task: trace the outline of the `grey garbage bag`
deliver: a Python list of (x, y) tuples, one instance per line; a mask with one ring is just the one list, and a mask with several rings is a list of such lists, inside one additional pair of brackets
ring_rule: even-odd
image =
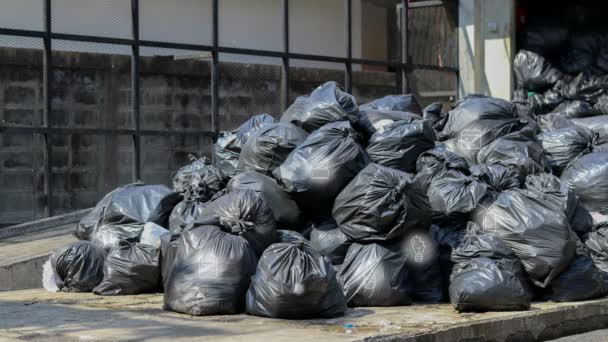
[(396, 111), (407, 112), (415, 114), (420, 115), (422, 114), (422, 110), (416, 99), (413, 95), (409, 94), (400, 94), (398, 95), (389, 95), (372, 101), (361, 105), (360, 108), (362, 110), (371, 110), (392, 111)]
[(236, 190), (227, 193), (210, 202), (207, 206), (203, 208), (200, 217), (194, 225), (204, 225), (213, 222), (226, 232), (241, 236), (249, 242), (257, 255), (261, 255), (264, 250), (271, 244), (276, 241), (276, 223), (274, 219), (273, 214), (264, 198), (259, 194), (252, 190)]
[(429, 105), (423, 109), (423, 118), (431, 123), (432, 126), (435, 126), (442, 118), (442, 114), (443, 104), (440, 102), (434, 102)]
[(563, 97), (570, 100), (580, 100), (595, 103), (600, 98), (608, 93), (608, 75), (604, 75), (598, 76), (585, 73), (581, 73), (574, 78), (565, 82), (560, 82), (557, 86), (558, 86)]
[(570, 127), (574, 126), (573, 119), (569, 119), (559, 113), (549, 113), (551, 114), (541, 115), (537, 117), (537, 122), (540, 128), (541, 132), (546, 132), (553, 131), (558, 129)]
[[(608, 115), (608, 95), (604, 95), (600, 97), (599, 97), (596, 102), (593, 106), (594, 110), (599, 114), (597, 115)], [(607, 54), (606, 57), (608, 57), (608, 45), (607, 43), (606, 50)]]
[(221, 172), (224, 177), (229, 179), (230, 178), (238, 173), (237, 168), (242, 145), (236, 133), (232, 132), (220, 132), (214, 146), (215, 164)]
[(591, 130), (596, 134), (598, 138), (596, 142), (598, 144), (604, 144), (608, 143), (608, 115), (599, 115), (601, 116), (596, 116), (584, 118), (577, 118), (571, 119), (572, 123), (578, 126), (584, 127)]
[(595, 152), (583, 156), (572, 163), (563, 173), (561, 177), (562, 184), (572, 190), (579, 199), (582, 206), (590, 212), (597, 211), (608, 213), (608, 152)]
[(356, 140), (356, 135), (350, 124), (344, 120), (326, 125), (309, 135), (305, 141), (292, 151), (283, 164), (275, 170), (273, 174), (277, 180), (293, 197), (303, 211), (316, 216), (323, 216), (330, 211), (335, 198), (339, 193), (369, 162), (369, 156)]
[(342, 287), (349, 306), (353, 307), (362, 306), (395, 306), (411, 304), (411, 286), (408, 280), (409, 276), (406, 259), (401, 254), (375, 243), (363, 245), (355, 243), (350, 246), (345, 259), (338, 274), (338, 280)]
[(353, 126), (367, 138), (371, 137), (375, 132), (385, 126), (398, 121), (402, 121), (411, 122), (417, 120), (422, 120), (421, 116), (413, 113), (398, 111), (387, 111), (371, 109), (369, 110), (360, 110), (358, 120)]
[(182, 193), (184, 197), (191, 200), (195, 198), (202, 201), (208, 201), (216, 193), (224, 188), (225, 184), (223, 180), (223, 176), (218, 168), (215, 166), (205, 157), (198, 159), (192, 156), (193, 162), (179, 169), (173, 179), (173, 188), (174, 192)]
[(257, 259), (253, 250), (244, 238), (221, 231), (218, 227), (210, 226), (202, 226), (185, 232), (179, 240), (173, 268), (165, 284), (164, 301), (164, 309), (196, 316), (224, 314), (237, 314), (243, 312), (245, 308), (245, 296), (251, 277), (256, 271)]
[(172, 192), (161, 199), (150, 215), (147, 222), (151, 222), (156, 224), (164, 228), (169, 228), (169, 222), (170, 216), (174, 209), (177, 204), (181, 202), (184, 198), (182, 194), (176, 192)]
[(366, 150), (372, 162), (376, 163), (380, 165), (411, 173), (416, 171), (416, 161), (420, 154), (434, 147), (435, 143), (435, 134), (428, 120), (414, 122), (398, 121), (383, 127), (371, 136)]
[(276, 123), (264, 126), (251, 135), (244, 144), (241, 150), (238, 166), (238, 170), (251, 170), (266, 174), (271, 174), (273, 170), (282, 164), (290, 153), (294, 149), (304, 141), (308, 135), (304, 130), (290, 123)]
[[(114, 191), (112, 191), (109, 198), (104, 198), (98, 205), (99, 210), (95, 209), (82, 220), (86, 222), (92, 222), (93, 215), (96, 215), (97, 221), (92, 227), (90, 235), (85, 233), (92, 242), (106, 249), (119, 245), (120, 242), (131, 241), (138, 241), (143, 229), (143, 225), (148, 222), (151, 215), (162, 199), (171, 192), (166, 186), (160, 185), (145, 185), (142, 183), (134, 183), (119, 188)], [(80, 237), (80, 229), (85, 225), (79, 225), (76, 235)]]
[(356, 99), (351, 95), (339, 89), (336, 82), (331, 81), (323, 84), (312, 91), (310, 95), (298, 97), (295, 101), (282, 115), (280, 122), (288, 122), (300, 127), (309, 132), (311, 132), (326, 124), (338, 121), (347, 120), (355, 122), (358, 116), (358, 109)]
[(574, 256), (576, 247), (570, 231), (566, 197), (562, 193), (549, 189), (545, 191), (539, 191), (532, 186), (525, 189), (511, 189), (503, 192), (488, 201), (482, 201), (472, 215), (473, 220), (486, 232), (491, 233), (506, 243), (522, 262), (528, 275), (535, 285), (544, 288), (566, 268)]
[(452, 252), (461, 242), (466, 231), (462, 225), (451, 226), (447, 225), (442, 227), (432, 224), (429, 230), (429, 235), (437, 247), (437, 251), (439, 256), (439, 265), (441, 278), (442, 292), (442, 299), (449, 299), (449, 290), (450, 278), (454, 264), (451, 259)]
[(531, 51), (521, 50), (514, 57), (513, 67), (518, 88), (522, 88), (529, 91), (542, 92), (552, 87), (558, 81), (563, 78), (563, 74), (555, 68), (540, 55)]
[(277, 242), (282, 243), (289, 243), (298, 241), (307, 242), (308, 244), (308, 241), (303, 235), (296, 231), (290, 230), (277, 230)]
[(452, 253), (452, 260), (455, 265), (451, 276), (449, 289), (450, 301), (456, 310), (460, 312), (471, 311), (506, 311), (525, 310), (529, 308), (532, 295), (531, 288), (527, 282), (525, 272), (521, 262), (513, 252), (510, 247), (494, 234), (481, 230), (476, 224), (469, 224), (463, 239), (459, 245)]
[(561, 104), (564, 100), (561, 95), (556, 89), (550, 89), (545, 92), (541, 94), (535, 93), (531, 96), (527, 98), (527, 103), (531, 111), (536, 114), (544, 114), (548, 113), (552, 111)]
[(313, 224), (310, 234), (310, 243), (312, 247), (323, 255), (329, 257), (334, 265), (338, 265), (343, 263), (345, 257), (349, 247), (352, 243), (348, 238), (338, 227), (336, 223), (333, 219), (329, 219), (317, 224)]
[(521, 188), (521, 177), (517, 170), (512, 168), (506, 167), (500, 164), (482, 164), (478, 165), (475, 165), (470, 168), (471, 175), (488, 186), (488, 189), (497, 193), (508, 190)]
[(592, 104), (585, 101), (575, 100), (573, 101), (564, 101), (559, 104), (552, 112), (559, 113), (563, 116), (569, 118), (581, 118), (586, 117), (593, 116), (599, 113), (594, 109)]
[(424, 192), (415, 185), (413, 175), (372, 163), (360, 172), (342, 191), (336, 199), (333, 208), (332, 214), (342, 232), (354, 241), (386, 241), (400, 237), (409, 231), (415, 228), (424, 230), (428, 228), (431, 222), (430, 207)]
[(166, 288), (167, 282), (169, 278), (170, 273), (173, 267), (174, 262), (177, 251), (179, 240), (182, 234), (165, 233), (160, 238), (160, 255), (161, 275), (164, 289)]
[(421, 188), (426, 190), (434, 179), (439, 177), (449, 170), (456, 170), (468, 174), (469, 170), (469, 164), (465, 159), (447, 150), (441, 145), (439, 145), (432, 149), (425, 152), (420, 155), (416, 163), (416, 181), (420, 186)]
[(548, 132), (542, 133), (537, 136), (538, 141), (541, 143), (549, 164), (555, 174), (560, 175), (567, 166), (579, 157), (592, 151), (593, 147), (596, 143), (596, 139), (592, 131), (582, 127), (575, 126), (555, 130)]
[(587, 248), (591, 257), (592, 257), (594, 264), (600, 271), (605, 282), (608, 283), (608, 223), (602, 223), (595, 226), (592, 231), (585, 235), (582, 240)]
[(133, 184), (128, 184), (119, 187), (106, 194), (96, 205), (92, 210), (79, 221), (76, 227), (74, 234), (78, 239), (83, 240), (90, 240), (95, 228), (99, 223), (100, 218), (111, 201), (114, 194), (121, 191), (127, 187), (133, 186)]
[(106, 253), (104, 249), (88, 241), (77, 241), (65, 245), (54, 251), (50, 258), (52, 268), (55, 275), (56, 284), (59, 290), (66, 292), (89, 292), (103, 280), (103, 269)]
[(556, 302), (565, 302), (587, 300), (602, 297), (608, 294), (608, 285), (605, 281), (601, 273), (594, 264), (589, 252), (583, 243), (576, 237), (576, 255), (566, 270), (562, 272), (559, 276), (552, 281), (548, 288), (543, 291), (542, 300), (550, 300)]
[(266, 202), (272, 211), (274, 219), (280, 224), (290, 226), (296, 225), (299, 221), (301, 213), (296, 203), (277, 183), (274, 179), (254, 171), (246, 171), (232, 178), (227, 187), (228, 191), (243, 190), (252, 190), (258, 193)]
[(239, 140), (242, 147), (248, 140), (248, 139), (258, 131), (267, 125), (276, 123), (277, 122), (275, 118), (268, 114), (264, 113), (264, 114), (255, 115), (251, 117), (242, 124), (241, 125), (236, 133), (237, 137)]
[(168, 229), (173, 233), (180, 233), (185, 230), (191, 229), (194, 225), (195, 221), (199, 218), (204, 208), (208, 202), (204, 202), (196, 200), (189, 200), (185, 199), (178, 203), (173, 209), (169, 217), (169, 222)]
[(289, 243), (276, 243), (269, 247), (261, 257), (246, 296), (246, 310), (248, 314), (266, 317), (294, 319), (327, 318), (342, 316), (346, 310), (346, 300), (337, 281), (335, 272), (329, 259), (317, 252), (306, 243), (301, 241)]
[(439, 177), (435, 178), (430, 184), (427, 193), (430, 205), (433, 211), (438, 213), (453, 214), (457, 213), (466, 214), (473, 211), (482, 197), (488, 192), (488, 185), (480, 180), (475, 176), (468, 175), (455, 170), (450, 170), (445, 172)]
[(104, 276), (102, 281), (98, 286), (93, 289), (94, 293), (100, 295), (129, 295), (152, 292), (159, 290), (161, 285), (161, 271), (159, 263), (159, 249), (152, 246), (136, 243), (132, 244), (125, 244), (111, 249), (108, 254), (104, 266)]

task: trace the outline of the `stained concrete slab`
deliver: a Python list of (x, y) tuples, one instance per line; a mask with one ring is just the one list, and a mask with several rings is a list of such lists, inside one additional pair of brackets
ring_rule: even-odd
[[(123, 341), (127, 340), (174, 341), (210, 340), (215, 341), (348, 341), (365, 339), (371, 341), (513, 341), (544, 340), (605, 327), (608, 322), (608, 299), (575, 303), (535, 303), (528, 312), (500, 312), (459, 314), (448, 304), (424, 305), (382, 308), (375, 307), (349, 309), (345, 317), (332, 319), (294, 320), (271, 319), (245, 315), (194, 317), (162, 310), (162, 294), (152, 294), (129, 296), (105, 297), (91, 294), (49, 293), (42, 290), (20, 290), (0, 293), (0, 340), (9, 339), (36, 341)], [(353, 324), (353, 331), (348, 333), (343, 324)]]

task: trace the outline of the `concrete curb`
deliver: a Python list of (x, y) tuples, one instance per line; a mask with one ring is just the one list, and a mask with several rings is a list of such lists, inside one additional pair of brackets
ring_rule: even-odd
[(608, 326), (608, 299), (591, 302), (581, 302), (571, 306), (545, 310), (525, 316), (517, 315), (457, 325), (412, 335), (407, 333), (373, 337), (369, 337), (362, 340), (368, 342), (440, 342), (473, 341), (477, 342), (486, 341), (500, 342), (505, 341), (545, 341), (605, 328)]
[(4, 228), (0, 228), (0, 239), (4, 239), (30, 233), (38, 232), (51, 229), (53, 228), (71, 223), (76, 223), (93, 209), (89, 208), (66, 214), (29, 222)]

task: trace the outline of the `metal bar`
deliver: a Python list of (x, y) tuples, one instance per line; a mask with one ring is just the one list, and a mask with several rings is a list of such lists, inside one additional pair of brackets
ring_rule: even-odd
[(404, 21), (403, 17), (404, 9), (406, 5), (406, 1), (402, 1), (396, 6), (397, 21), (398, 31), (396, 35), (397, 37), (397, 58), (398, 62), (395, 66), (395, 77), (396, 93), (404, 93), (403, 88), (403, 77), (405, 66), (403, 62), (403, 44), (404, 38), (403, 31)]
[(290, 68), (289, 57), (289, 0), (282, 0), (283, 8), (283, 50), (284, 52), (282, 56), (281, 84), (281, 109), (286, 110), (289, 104), (289, 95), (290, 81), (289, 72)]
[(205, 45), (194, 44), (180, 43), (176, 43), (164, 42), (144, 40), (140, 40), (140, 46), (151, 47), (171, 49), (188, 50), (211, 51), (213, 50), (213, 46)]
[(402, 36), (401, 45), (401, 58), (400, 60), (403, 65), (401, 69), (401, 93), (409, 93), (410, 91), (408, 82), (407, 77), (407, 73), (410, 67), (409, 64), (410, 59), (408, 54), (409, 42), (408, 35), (409, 31), (408, 29), (409, 7), (410, 3), (409, 0), (401, 0), (403, 10), (401, 16), (403, 25), (401, 27), (401, 38)]
[[(0, 133), (5, 134), (36, 134), (65, 135), (73, 134), (78, 135), (92, 135), (131, 136), (137, 133), (135, 129), (120, 129), (86, 128), (74, 128), (52, 127), (22, 127), (0, 126)], [(183, 131), (151, 130), (140, 130), (140, 136), (173, 136), (186, 135), (215, 137), (216, 133), (212, 131), (200, 130)]]
[(410, 8), (433, 7), (431, 6), (441, 6), (445, 3), (443, 1), (439, 0), (430, 0), (428, 1), (423, 1), (413, 2), (409, 4)]
[(213, 38), (212, 61), (211, 70), (211, 125), (213, 131), (217, 133), (219, 132), (219, 122), (218, 118), (219, 110), (219, 53), (218, 49), (219, 43), (219, 0), (213, 0), (212, 6), (213, 22), (213, 26), (212, 30)]
[(352, 91), (352, 0), (345, 0), (346, 24), (346, 51), (345, 74), (345, 88), (346, 92), (351, 93)]
[(45, 36), (45, 32), (41, 31), (25, 30), (18, 29), (0, 28), (0, 35), (18, 36), (23, 37), (44, 38)]
[[(52, 9), (51, 0), (44, 0), (44, 36), (43, 40), (44, 44), (43, 63), (43, 111), (42, 124), (41, 128), (48, 128), (50, 125), (50, 117), (52, 110), (52, 101), (50, 91), (52, 83), (52, 41), (51, 37), (52, 27)], [(52, 177), (52, 151), (51, 140), (48, 131), (43, 134), (43, 140), (44, 150), (43, 154), (44, 164), (44, 189), (46, 204), (44, 211), (45, 216), (49, 217), (54, 215), (53, 200)]]
[(132, 34), (133, 42), (132, 46), (131, 67), (131, 81), (132, 113), (132, 121), (134, 129), (133, 140), (133, 181), (141, 180), (141, 148), (140, 125), (140, 97), (141, 93), (140, 88), (140, 62), (139, 39), (139, 0), (131, 0), (131, 12)]

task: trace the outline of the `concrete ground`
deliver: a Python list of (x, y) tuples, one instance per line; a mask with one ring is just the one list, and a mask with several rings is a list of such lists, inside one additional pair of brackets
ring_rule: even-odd
[[(535, 303), (529, 312), (456, 313), (449, 304), (425, 305), (402, 307), (349, 309), (345, 317), (333, 319), (293, 320), (271, 319), (245, 315), (195, 317), (162, 310), (162, 294), (154, 294), (131, 296), (104, 297), (91, 294), (50, 293), (38, 289), (0, 292), (0, 340), (55, 341), (78, 341), (82, 340), (105, 341), (139, 340), (156, 341), (191, 341), (205, 338), (217, 341), (247, 340), (252, 341), (348, 341), (366, 339), (373, 341), (497, 341), (545, 340), (608, 326), (608, 299), (586, 302), (562, 304), (552, 303)], [(353, 324), (352, 331), (348, 331), (344, 324)]]
[(608, 341), (608, 329), (604, 330), (600, 330), (587, 333), (574, 335), (553, 340), (547, 342), (604, 342)]

